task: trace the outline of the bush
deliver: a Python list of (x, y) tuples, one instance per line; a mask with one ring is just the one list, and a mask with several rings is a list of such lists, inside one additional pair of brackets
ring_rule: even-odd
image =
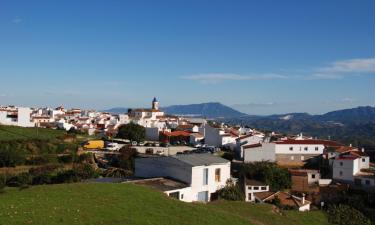
[(22, 151), (17, 149), (13, 149), (9, 146), (1, 146), (1, 143), (0, 146), (0, 167), (14, 167), (17, 165), (23, 164), (25, 160), (25, 155)]
[(222, 158), (227, 159), (225, 160), (233, 161), (234, 157), (234, 153), (230, 152), (225, 152), (222, 156)]
[(218, 191), (219, 199), (222, 199), (230, 201), (244, 201), (245, 197), (245, 196), (242, 190), (238, 184), (234, 184), (232, 181), (228, 181), (226, 186), (222, 189)]
[(58, 157), (58, 162), (61, 163), (67, 164), (68, 163), (72, 163), (73, 161), (73, 156), (71, 155), (63, 155)]
[(245, 163), (247, 164), (242, 165), (241, 170), (241, 177), (248, 179), (252, 179), (261, 181), (269, 185), (271, 189), (277, 191), (289, 188), (291, 187), (291, 178), (287, 169), (281, 168), (276, 163), (266, 162)]
[(5, 176), (1, 175), (0, 176), (0, 194), (2, 192), (6, 185), (6, 180)]
[(331, 205), (328, 209), (328, 219), (331, 224), (338, 225), (371, 225), (371, 221), (366, 217), (359, 211), (347, 205), (343, 205), (342, 204), (338, 205)]
[(76, 175), (80, 180), (83, 179), (88, 179), (95, 178), (99, 177), (99, 173), (94, 169), (92, 165), (88, 164), (78, 164), (80, 165), (76, 165), (73, 170), (76, 174)]
[(14, 187), (26, 187), (31, 184), (32, 184), (32, 176), (28, 173), (21, 173), (16, 176), (12, 177), (7, 180), (7, 186)]

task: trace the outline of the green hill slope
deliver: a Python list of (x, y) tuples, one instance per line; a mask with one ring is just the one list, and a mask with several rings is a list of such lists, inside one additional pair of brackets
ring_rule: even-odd
[(25, 224), (51, 225), (58, 224), (85, 224), (89, 225), (100, 224), (108, 225), (115, 224), (129, 224), (136, 225), (140, 224), (187, 225), (196, 225), (203, 224), (207, 225), (252, 224), (326, 224), (326, 217), (320, 212), (303, 213), (293, 212), (288, 212), (284, 215), (275, 214), (270, 205), (255, 205), (239, 202), (219, 202), (208, 204), (190, 204), (171, 199), (160, 193), (145, 187), (121, 184), (64, 184), (66, 185), (36, 186), (20, 191), (16, 189), (6, 189), (5, 193), (0, 194), (0, 225)]
[(48, 140), (52, 140), (64, 135), (66, 131), (41, 128), (27, 128), (12, 126), (8, 126), (0, 125), (0, 141), (21, 140), (35, 139)]

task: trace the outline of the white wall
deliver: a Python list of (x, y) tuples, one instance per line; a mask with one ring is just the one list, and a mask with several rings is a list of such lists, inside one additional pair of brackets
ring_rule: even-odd
[[(323, 154), (324, 148), (325, 148), (324, 145), (314, 145), (306, 144), (302, 145), (298, 144), (276, 144), (275, 150), (276, 154), (314, 154), (318, 155)], [(293, 150), (290, 150), (290, 148), (293, 148)], [(318, 150), (314, 149), (317, 148), (318, 148)], [(307, 150), (304, 149), (307, 148)]]
[[(226, 186), (227, 181), (230, 179), (230, 161), (226, 164), (215, 165), (205, 166), (193, 167), (192, 181), (191, 184), (193, 201), (197, 201), (198, 199), (198, 193), (204, 191), (208, 191), (209, 195), (209, 202), (210, 200), (210, 195), (221, 189)], [(208, 168), (208, 185), (203, 185), (203, 172), (205, 168)], [(220, 168), (221, 172), (221, 178), (220, 182), (216, 182), (215, 179), (215, 170)]]
[[(265, 192), (269, 191), (269, 186), (259, 186), (249, 185), (245, 185), (245, 201), (250, 202), (255, 202), (255, 198), (254, 194), (257, 193)], [(255, 188), (258, 188), (258, 190), (255, 190)], [(264, 190), (261, 189), (264, 188)]]
[(269, 161), (274, 162), (276, 159), (275, 148), (275, 144), (273, 143), (263, 143), (261, 147), (252, 148), (246, 149), (243, 150), (244, 154), (244, 162), (250, 162), (265, 161)]
[[(359, 163), (357, 162), (353, 162), (353, 160), (343, 160), (335, 159), (333, 162), (333, 179), (340, 180), (348, 181), (353, 182), (354, 180), (354, 165)], [(340, 175), (340, 172), (342, 172), (342, 175)]]

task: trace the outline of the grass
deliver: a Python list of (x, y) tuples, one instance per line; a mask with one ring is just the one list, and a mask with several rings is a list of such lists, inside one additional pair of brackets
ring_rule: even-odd
[(59, 130), (50, 129), (42, 128), (27, 128), (12, 126), (8, 126), (0, 125), (0, 141), (24, 140), (35, 139), (49, 140), (53, 140), (65, 134), (65, 131)]
[(196, 225), (203, 224), (207, 225), (258, 224), (326, 224), (326, 217), (320, 212), (303, 213), (293, 212), (288, 212), (283, 215), (274, 213), (271, 205), (254, 205), (242, 202), (217, 202), (209, 204), (185, 203), (168, 198), (163, 194), (145, 187), (127, 184), (87, 184), (79, 183), (48, 186), (35, 186), (21, 191), (17, 189), (6, 189), (4, 194), (0, 194), (0, 225), (27, 224), (49, 225), (60, 224), (69, 224), (88, 225), (103, 224), (107, 225), (116, 224), (130, 224), (139, 225), (144, 224), (161, 225)]

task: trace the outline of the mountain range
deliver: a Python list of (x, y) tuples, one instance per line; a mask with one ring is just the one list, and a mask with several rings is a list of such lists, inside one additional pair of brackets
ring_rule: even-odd
[[(274, 131), (289, 134), (295, 134), (302, 133), (320, 138), (337, 140), (345, 144), (352, 144), (357, 146), (375, 150), (375, 107), (366, 106), (329, 112), (321, 115), (313, 115), (306, 113), (297, 113), (281, 114), (265, 116), (248, 115), (233, 109), (220, 103), (208, 103), (185, 105), (176, 105), (162, 108), (167, 114), (197, 117), (202, 117), (232, 124), (247, 126), (265, 131)], [(104, 111), (114, 113), (126, 113), (128, 108), (114, 108)]]

